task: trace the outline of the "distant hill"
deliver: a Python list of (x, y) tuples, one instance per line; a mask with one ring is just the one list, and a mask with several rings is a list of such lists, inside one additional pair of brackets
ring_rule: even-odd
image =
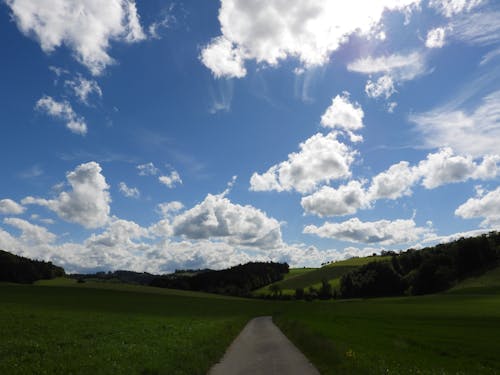
[(320, 288), (323, 280), (328, 281), (334, 289), (338, 288), (341, 276), (360, 267), (361, 266), (374, 261), (389, 261), (391, 256), (368, 256), (370, 257), (352, 258), (346, 260), (329, 263), (320, 268), (300, 268), (290, 269), (290, 273), (282, 280), (266, 286), (255, 291), (254, 295), (260, 296), (270, 294), (275, 287), (279, 288), (282, 294), (287, 295), (294, 295), (297, 288), (306, 290), (309, 288)]
[(252, 262), (242, 265), (238, 265), (227, 269), (216, 271), (209, 271), (203, 270), (203, 272), (185, 274), (180, 272), (155, 278), (150, 284), (151, 286), (216, 293), (237, 296), (249, 296), (250, 292), (261, 287), (282, 279), (289, 270), (289, 266), (285, 263), (263, 262)]
[(477, 237), (461, 238), (452, 242), (418, 250), (410, 249), (400, 253), (394, 253), (390, 262), (382, 263), (369, 263), (342, 276), (340, 283), (341, 298), (393, 296), (398, 295), (420, 295), (445, 291), (465, 279), (479, 276), (498, 266), (500, 259), (500, 232), (491, 232)]
[(32, 283), (35, 281), (43, 279), (51, 279), (57, 277), (64, 276), (65, 272), (63, 268), (54, 265), (50, 262), (38, 261), (16, 255), (0, 249), (0, 281), (20, 283)]
[(118, 270), (116, 271), (103, 272), (99, 272), (92, 274), (73, 274), (69, 275), (70, 278), (78, 280), (81, 282), (87, 280), (99, 281), (106, 282), (118, 282), (130, 284), (149, 285), (153, 279), (159, 276), (144, 272), (138, 272), (123, 270)]

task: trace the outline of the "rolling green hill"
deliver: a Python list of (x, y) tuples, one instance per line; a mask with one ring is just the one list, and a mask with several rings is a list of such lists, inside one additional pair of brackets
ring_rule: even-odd
[(369, 256), (371, 257), (353, 258), (328, 264), (320, 268), (291, 269), (289, 274), (285, 279), (254, 291), (254, 295), (263, 295), (270, 294), (269, 286), (274, 285), (278, 285), (281, 289), (283, 294), (294, 294), (296, 288), (301, 288), (305, 289), (311, 287), (319, 288), (323, 279), (327, 279), (334, 288), (338, 287), (340, 277), (346, 273), (363, 265), (373, 261), (385, 261), (390, 260), (390, 256), (375, 256), (377, 257)]
[(7, 374), (204, 374), (222, 355), (229, 344), (252, 316), (271, 315), (285, 333), (324, 374), (491, 374), (500, 373), (497, 341), (500, 334), (500, 268), (475, 279), (467, 279), (454, 288), (459, 291), (427, 296), (326, 301), (272, 301), (229, 297), (196, 292), (178, 291), (150, 287), (88, 281), (82, 284), (64, 278), (39, 282), (34, 285), (17, 285), (0, 283), (0, 331), (2, 335), (0, 342), (0, 374)]
[(488, 294), (493, 293), (500, 294), (500, 267), (491, 270), (480, 276), (476, 277), (471, 277), (464, 280), (447, 291), (447, 293), (462, 294)]

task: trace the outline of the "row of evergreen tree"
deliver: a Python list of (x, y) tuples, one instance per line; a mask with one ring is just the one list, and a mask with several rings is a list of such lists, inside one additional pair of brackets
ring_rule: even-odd
[(500, 259), (500, 232), (491, 232), (480, 236), (460, 239), (452, 242), (418, 250), (411, 249), (398, 254), (393, 253), (390, 262), (372, 262), (342, 276), (340, 283), (340, 297), (345, 298), (391, 296), (406, 295), (419, 295), (438, 292), (448, 289), (461, 280), (471, 276), (477, 276), (497, 266)]
[(64, 276), (65, 272), (63, 268), (54, 265), (50, 262), (39, 261), (15, 255), (6, 251), (0, 250), (0, 281), (14, 282), (19, 283), (32, 283), (35, 281), (42, 279), (52, 279), (52, 278)]

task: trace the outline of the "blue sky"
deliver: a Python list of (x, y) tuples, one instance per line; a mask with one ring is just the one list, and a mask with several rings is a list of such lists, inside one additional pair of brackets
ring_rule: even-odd
[(323, 262), (392, 249), (417, 248), (454, 238), (498, 229), (500, 222), (500, 22), (500, 5), (492, 0), (384, 0), (367, 2), (221, 0), (209, 2), (108, 0), (58, 1), (3, 0), (0, 4), (0, 41), (3, 51), (0, 63), (0, 171), (0, 248), (25, 256), (52, 261), (72, 272), (124, 269), (162, 273), (181, 268), (221, 268), (252, 260), (288, 261), (292, 266), (317, 266)]

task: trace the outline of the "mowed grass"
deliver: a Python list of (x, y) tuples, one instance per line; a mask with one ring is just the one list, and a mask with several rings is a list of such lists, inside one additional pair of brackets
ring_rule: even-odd
[(319, 369), (322, 374), (500, 374), (499, 340), (500, 334), (500, 267), (479, 278), (466, 280), (453, 291), (446, 293), (419, 297), (387, 298), (327, 302), (295, 303), (294, 307), (275, 317), (276, 322)]
[[(90, 284), (79, 284), (75, 287), (59, 286), (29, 286), (0, 284), (0, 374), (205, 374), (211, 365), (219, 360), (230, 343), (251, 317), (264, 314), (271, 315), (273, 303), (220, 297), (199, 293), (186, 293), (154, 288), (116, 284), (114, 291), (108, 282), (95, 286)], [(60, 280), (52, 284), (65, 282)]]
[[(479, 278), (463, 281), (461, 290), (468, 293), (454, 292), (418, 297), (325, 301), (279, 301), (249, 300), (146, 287), (105, 283), (76, 284), (63, 279), (41, 283), (46, 285), (27, 286), (0, 284), (0, 374), (203, 374), (220, 359), (228, 345), (251, 317), (270, 314), (284, 332), (324, 374), (500, 374), (500, 362), (498, 342), (500, 335), (500, 268)], [(466, 286), (472, 283), (474, 290)]]
[[(353, 258), (342, 261), (335, 262), (324, 266), (320, 268), (291, 269), (289, 274), (282, 280), (270, 285), (278, 285), (281, 289), (283, 294), (288, 294), (293, 295), (298, 287), (305, 289), (311, 287), (319, 288), (323, 279), (327, 279), (334, 288), (338, 288), (341, 276), (363, 265), (373, 261), (386, 261), (391, 258), (378, 256), (374, 257)], [(255, 291), (255, 295), (271, 294), (270, 286), (266, 286)]]

